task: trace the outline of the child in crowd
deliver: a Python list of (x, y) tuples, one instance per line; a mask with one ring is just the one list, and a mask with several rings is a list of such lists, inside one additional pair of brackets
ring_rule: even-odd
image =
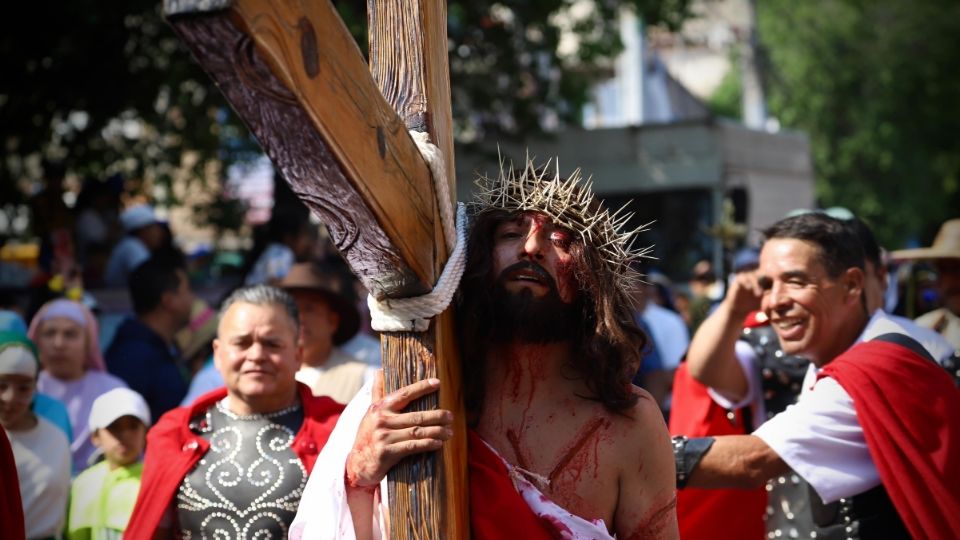
[(143, 467), (142, 458), (147, 429), (150, 424), (149, 408), (140, 394), (127, 388), (116, 388), (105, 393), (94, 401), (89, 418), (89, 428), (93, 444), (102, 452), (104, 459), (78, 475), (72, 486), (67, 536), (68, 540), (109, 540), (121, 538), (130, 517), (138, 494)]
[(30, 409), (36, 389), (39, 366), (36, 349), (32, 342), (23, 335), (15, 333), (0, 333), (0, 422), (10, 441), (17, 470), (27, 539), (60, 538), (65, 520), (69, 491), (71, 467), (69, 442), (63, 431)]

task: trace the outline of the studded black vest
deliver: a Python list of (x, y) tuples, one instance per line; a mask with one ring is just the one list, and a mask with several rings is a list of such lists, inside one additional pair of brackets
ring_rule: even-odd
[(191, 421), (190, 429), (210, 442), (210, 449), (182, 481), (176, 497), (177, 537), (185, 539), (215, 538), (246, 539), (285, 539), (298, 507), (307, 478), (307, 471), (290, 446), (305, 417), (301, 403), (273, 413), (244, 416), (233, 414), (220, 400), (203, 415)]
[[(770, 325), (743, 329), (741, 338), (752, 347), (757, 359), (756, 366), (759, 371), (766, 421), (796, 402), (802, 390), (802, 383), (808, 370), (809, 360), (784, 354), (774, 330)], [(810, 511), (809, 486), (800, 476), (792, 472), (769, 480), (765, 487), (768, 497), (764, 518), (768, 538), (811, 538), (810, 533), (816, 529)], [(753, 425), (748, 419), (747, 425)]]

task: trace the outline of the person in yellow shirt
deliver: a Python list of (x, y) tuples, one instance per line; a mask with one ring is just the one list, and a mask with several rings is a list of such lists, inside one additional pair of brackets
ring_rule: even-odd
[(103, 460), (85, 470), (75, 478), (72, 485), (67, 534), (68, 540), (113, 540), (121, 538), (131, 515), (139, 490), (143, 466), (142, 457), (147, 429), (150, 424), (149, 408), (140, 394), (127, 388), (117, 388), (105, 393), (96, 399), (91, 410), (89, 426), (93, 443), (103, 454)]

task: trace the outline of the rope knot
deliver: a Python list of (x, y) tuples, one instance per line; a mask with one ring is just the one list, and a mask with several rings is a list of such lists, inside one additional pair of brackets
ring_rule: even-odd
[(428, 329), (430, 319), (444, 311), (449, 305), (457, 289), (465, 266), (466, 252), (467, 216), (465, 204), (458, 203), (455, 224), (443, 157), (438, 147), (429, 141), (429, 135), (424, 132), (409, 132), (427, 163), (433, 179), (447, 247), (451, 252), (439, 279), (431, 292), (418, 297), (378, 300), (369, 294), (367, 303), (371, 313), (371, 327), (377, 331), (410, 331), (423, 332)]

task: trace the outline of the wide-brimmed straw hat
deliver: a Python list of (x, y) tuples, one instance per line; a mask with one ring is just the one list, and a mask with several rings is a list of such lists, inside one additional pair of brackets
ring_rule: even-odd
[(960, 258), (960, 218), (948, 220), (942, 224), (935, 238), (933, 243), (930, 247), (909, 249), (893, 251), (890, 256), (895, 259), (930, 259), (953, 258)]
[(313, 263), (307, 262), (294, 264), (278, 285), (292, 294), (300, 292), (311, 293), (321, 296), (333, 310), (339, 314), (339, 324), (337, 330), (331, 338), (335, 346), (347, 341), (355, 335), (359, 329), (360, 323), (359, 311), (354, 303), (350, 299), (349, 292), (345, 289), (348, 285), (335, 270), (330, 270)]

